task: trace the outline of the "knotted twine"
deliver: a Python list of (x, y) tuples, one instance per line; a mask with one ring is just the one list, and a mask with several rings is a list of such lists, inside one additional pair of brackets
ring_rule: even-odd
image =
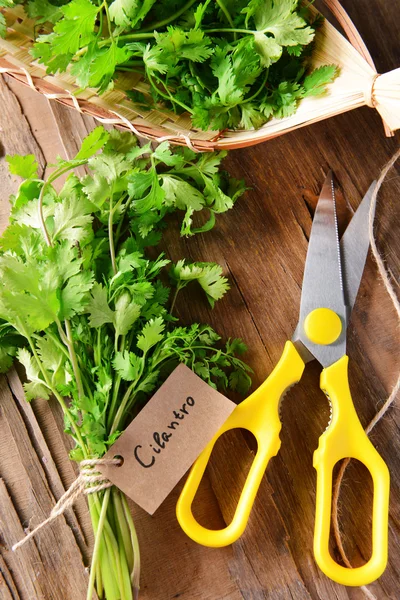
[(65, 493), (62, 495), (52, 510), (49, 517), (30, 532), (20, 541), (12, 546), (13, 552), (22, 546), (45, 526), (64, 513), (68, 508), (72, 506), (81, 494), (91, 494), (99, 492), (111, 487), (113, 484), (102, 474), (95, 468), (99, 465), (113, 465), (118, 466), (122, 463), (120, 458), (106, 459), (95, 458), (97, 459), (87, 459), (80, 462), (80, 474)]
[[(400, 324), (400, 303), (391, 281), (383, 260), (378, 250), (374, 234), (374, 220), (378, 194), (380, 189), (386, 178), (388, 173), (400, 157), (400, 147), (383, 168), (376, 182), (372, 195), (369, 216), (369, 234), (370, 244), (373, 256), (377, 264), (378, 270), (395, 309)], [(350, 462), (351, 458), (346, 458), (341, 465), (334, 486), (332, 502), (332, 515), (334, 536), (341, 557), (345, 565), (349, 568), (353, 568), (349, 559), (344, 549), (342, 537), (340, 532), (338, 504), (341, 487), (345, 472)], [(368, 436), (373, 429), (385, 415), (393, 404), (400, 389), (400, 372), (397, 380), (389, 396), (370, 422), (365, 429)], [(361, 587), (366, 597), (372, 600), (378, 600), (365, 585)]]

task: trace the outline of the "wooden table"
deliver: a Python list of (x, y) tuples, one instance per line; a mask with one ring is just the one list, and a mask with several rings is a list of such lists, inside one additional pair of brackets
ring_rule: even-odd
[[(247, 359), (255, 371), (254, 385), (260, 384), (274, 366), (297, 321), (302, 275), (313, 210), (325, 172), (332, 167), (343, 190), (341, 220), (343, 225), (382, 166), (398, 147), (399, 136), (386, 140), (378, 114), (365, 107), (252, 148), (232, 152), (225, 164), (233, 175), (244, 177), (251, 188), (231, 213), (221, 216), (213, 232), (179, 241), (176, 228), (168, 232), (166, 250), (172, 260), (183, 256), (220, 262), (231, 281), (232, 291), (212, 310), (193, 291), (182, 294), (178, 310), (183, 322), (200, 321), (212, 323), (223, 336), (243, 336), (250, 348)], [(310, 364), (301, 383), (290, 392), (283, 406), (282, 450), (265, 475), (248, 527), (241, 540), (231, 547), (215, 550), (197, 546), (182, 533), (176, 521), (174, 509), (181, 485), (173, 492), (153, 518), (132, 505), (142, 549), (142, 600), (264, 600), (348, 600), (364, 599), (366, 591), (336, 585), (319, 571), (313, 559), (312, 548), (315, 497), (315, 476), (311, 457), (328, 419), (328, 405), (318, 386), (319, 365)], [(0, 598), (4, 600), (84, 600), (91, 536), (85, 500), (41, 533), (36, 540), (14, 554), (9, 547), (23, 535), (23, 527), (41, 522), (76, 474), (66, 455), (70, 444), (62, 432), (62, 421), (54, 402), (25, 404), (18, 374), (14, 371), (0, 378)], [(396, 381), (399, 367), (399, 331), (393, 307), (378, 276), (374, 262), (369, 258), (349, 330), (350, 384), (361, 422), (366, 426)], [(95, 126), (95, 122), (48, 100), (7, 79), (0, 83), (0, 128), (1, 227), (6, 225), (8, 196), (19, 183), (9, 175), (3, 158), (6, 153), (35, 153), (43, 170), (58, 155), (73, 157), (83, 136)], [(238, 432), (222, 442), (203, 486), (196, 511), (213, 526), (220, 526), (230, 518), (244, 473), (252, 459), (252, 440)], [(395, 406), (372, 432), (372, 440), (388, 464), (392, 475), (389, 565), (383, 577), (367, 588), (379, 600), (400, 598), (400, 465), (399, 411)], [(399, 4), (385, 0), (344, 2), (370, 49), (380, 72), (400, 65)], [(355, 566), (368, 558), (370, 550), (371, 483), (362, 466), (352, 463), (346, 474), (340, 508), (345, 547)], [(393, 281), (398, 283), (400, 267), (399, 164), (381, 191), (377, 216), (376, 236)]]

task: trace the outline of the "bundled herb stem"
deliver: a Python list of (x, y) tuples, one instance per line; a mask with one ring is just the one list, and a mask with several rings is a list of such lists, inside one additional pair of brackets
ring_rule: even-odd
[[(132, 134), (105, 130), (99, 126), (85, 139), (77, 156), (68, 162), (59, 158), (46, 182), (38, 178), (36, 161), (32, 155), (7, 157), (11, 172), (24, 178), (16, 196), (12, 198), (11, 223), (0, 238), (0, 371), (7, 371), (16, 356), (25, 368), (28, 382), (24, 384), (26, 399), (55, 397), (64, 412), (65, 430), (76, 442), (70, 458), (78, 462), (102, 457), (153, 392), (179, 363), (184, 363), (212, 386), (245, 392), (250, 384), (249, 369), (238, 356), (246, 350), (241, 340), (230, 340), (223, 347), (217, 334), (209, 325), (180, 326), (169, 307), (170, 285), (166, 285), (163, 272), (170, 262), (165, 256), (146, 249), (159, 243), (168, 213), (182, 211), (181, 235), (192, 235), (197, 231), (207, 231), (215, 223), (215, 215), (229, 209), (244, 190), (244, 185), (218, 169), (224, 154), (197, 155), (185, 148), (172, 151), (166, 143), (152, 151), (149, 145), (140, 148)], [(139, 588), (140, 560), (138, 540), (126, 498), (117, 488), (110, 488), (87, 495), (95, 539), (87, 597), (91, 599), (95, 587), (99, 598), (110, 600), (131, 600), (137, 597)], [(219, 265), (208, 263), (188, 263), (182, 260), (168, 269), (175, 296), (191, 281), (197, 281), (211, 304), (222, 297), (229, 287)], [(59, 193), (52, 185), (66, 172), (68, 176)], [(73, 170), (84, 165), (90, 173), (79, 179)], [(193, 221), (195, 212), (204, 223), (195, 228)]]
[[(315, 32), (320, 23), (298, 0), (153, 0), (127, 0), (97, 1), (93, 0), (28, 0), (23, 3), (29, 16), (36, 19), (38, 35), (33, 51), (33, 57), (46, 66), (49, 73), (63, 72), (68, 68), (81, 88), (94, 87), (101, 93), (111, 88), (117, 73), (131, 71), (143, 75), (150, 87), (148, 94), (137, 90), (127, 91), (131, 98), (145, 110), (159, 102), (178, 113), (186, 111), (191, 115), (194, 126), (200, 129), (257, 128), (273, 117), (287, 117), (295, 112), (302, 98), (322, 94), (338, 72), (335, 65), (326, 65), (312, 71), (310, 60)], [(41, 29), (44, 23), (54, 23), (53, 30)], [(0, 6), (12, 6), (12, 0), (0, 0)]]

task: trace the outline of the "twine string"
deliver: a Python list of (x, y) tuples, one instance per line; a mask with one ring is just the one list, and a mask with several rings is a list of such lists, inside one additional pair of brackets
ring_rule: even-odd
[[(369, 214), (369, 234), (371, 250), (376, 263), (385, 288), (390, 297), (396, 312), (398, 319), (400, 323), (400, 303), (395, 290), (392, 284), (383, 259), (377, 247), (376, 240), (374, 234), (374, 220), (378, 194), (382, 185), (386, 178), (388, 173), (400, 157), (400, 147), (382, 169), (373, 191)], [(334, 486), (332, 502), (332, 516), (334, 537), (341, 557), (346, 567), (353, 568), (351, 563), (345, 551), (339, 524), (339, 513), (338, 506), (341, 487), (346, 470), (350, 462), (351, 458), (346, 458), (341, 465)], [(383, 418), (395, 401), (400, 388), (400, 373), (396, 382), (389, 396), (381, 407), (374, 416), (365, 429), (366, 434), (369, 435), (374, 428)], [(377, 600), (366, 586), (361, 586), (365, 596), (371, 600)]]
[(113, 485), (107, 478), (95, 468), (100, 465), (110, 465), (119, 466), (122, 460), (118, 458), (108, 459), (98, 459), (86, 459), (80, 463), (80, 474), (65, 493), (63, 494), (53, 508), (48, 518), (41, 523), (31, 531), (21, 540), (12, 546), (12, 551), (15, 551), (26, 543), (42, 529), (72, 506), (81, 494), (93, 494), (109, 488)]
[(375, 73), (370, 81), (367, 80), (366, 83), (367, 84), (364, 92), (364, 97), (366, 105), (371, 108), (376, 108), (375, 89), (375, 85), (377, 80), (380, 75), (379, 73)]

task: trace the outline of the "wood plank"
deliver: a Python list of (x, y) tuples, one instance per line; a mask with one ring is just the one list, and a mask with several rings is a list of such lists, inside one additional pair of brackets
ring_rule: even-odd
[(13, 580), (12, 575), (9, 570), (3, 558), (0, 553), (0, 590), (1, 598), (5, 600), (16, 600), (18, 597), (18, 591)]
[(7, 86), (2, 76), (0, 76), (0, 105), (2, 108), (2, 113), (0, 135), (0, 177), (2, 184), (1, 188), (0, 219), (0, 232), (6, 227), (9, 211), (8, 199), (10, 194), (14, 193), (20, 179), (9, 173), (8, 166), (4, 158), (7, 154), (29, 154), (31, 153), (35, 155), (41, 168), (44, 169), (45, 161), (44, 156), (32, 133), (30, 125), (22, 112), (21, 107), (17, 99)]
[(15, 553), (11, 551), (11, 546), (24, 537), (24, 527), (33, 528), (48, 516), (55, 502), (46, 478), (45, 472), (33, 445), (19, 410), (5, 379), (2, 375), (0, 389), (0, 450), (2, 458), (0, 474), (0, 524), (3, 542), (0, 551), (14, 578), (15, 584), (22, 598), (31, 597), (46, 600), (61, 600), (65, 598), (85, 598), (85, 590), (88, 580), (87, 571), (82, 561), (80, 552), (71, 530), (63, 517), (56, 519), (53, 523), (42, 530), (38, 535)]
[[(22, 86), (12, 78), (8, 76), (3, 77), (9, 89), (17, 98), (24, 115), (28, 116), (31, 133), (35, 140), (37, 145), (40, 146), (43, 156), (45, 165), (53, 163), (56, 156), (65, 156), (64, 151), (64, 147), (58, 136), (53, 134), (54, 125), (54, 117), (52, 113), (49, 109), (49, 101), (43, 96), (35, 92), (29, 87)], [(21, 135), (15, 125), (15, 115), (10, 110), (9, 115), (9, 121), (14, 131), (19, 133), (22, 140), (25, 135)]]
[[(59, 449), (65, 454), (65, 445), (60, 443), (61, 433), (55, 422), (47, 418), (54, 413), (47, 409), (45, 417), (46, 421), (36, 419), (37, 412), (41, 415), (40, 409), (35, 413), (31, 403), (26, 402), (21, 381), (15, 369), (12, 369), (7, 375), (8, 384), (22, 416), (33, 446), (42, 463), (51, 492), (58, 500), (65, 492), (78, 475), (77, 470), (71, 461), (66, 462), (64, 456), (60, 460)], [(86, 500), (83, 496), (75, 504), (73, 510), (66, 511), (65, 518), (72, 531), (83, 556), (86, 564), (90, 564), (90, 555), (93, 538)], [(54, 459), (47, 444), (43, 431), (56, 433), (57, 445), (52, 444)], [(63, 469), (58, 470), (57, 463), (66, 463), (71, 468), (67, 475)], [(89, 549), (80, 523), (86, 523), (83, 529), (87, 535), (90, 545)], [(36, 403), (43, 408), (47, 404), (41, 401)], [(75, 515), (76, 511), (79, 521)]]

